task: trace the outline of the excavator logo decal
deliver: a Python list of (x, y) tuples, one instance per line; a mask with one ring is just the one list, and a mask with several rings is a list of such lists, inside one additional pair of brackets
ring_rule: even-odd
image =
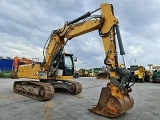
[(111, 110), (111, 111), (115, 113), (113, 114), (117, 114), (117, 112), (118, 112), (116, 108), (112, 105), (114, 102), (112, 98), (110, 98), (107, 105), (109, 110)]

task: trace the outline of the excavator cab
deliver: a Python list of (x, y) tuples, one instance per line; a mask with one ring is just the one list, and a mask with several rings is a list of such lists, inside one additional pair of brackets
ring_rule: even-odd
[[(73, 54), (61, 53), (62, 54), (58, 54), (57, 57), (54, 58), (51, 62), (51, 66), (48, 73), (52, 73), (50, 75), (51, 78), (53, 74), (54, 75), (55, 75), (56, 78), (54, 79), (62, 80), (68, 78), (66, 79), (71, 79), (73, 78), (74, 70), (74, 59)], [(41, 79), (47, 79), (47, 72), (45, 71), (38, 71), (38, 76), (41, 81), (43, 80)]]
[(62, 76), (73, 76), (74, 71), (74, 67), (73, 54), (71, 54), (63, 53), (61, 62), (59, 64), (58, 69), (61, 70), (62, 70)]

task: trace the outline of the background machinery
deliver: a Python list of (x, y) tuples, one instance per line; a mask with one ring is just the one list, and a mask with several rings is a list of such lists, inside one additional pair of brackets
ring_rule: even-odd
[(12, 73), (11, 78), (15, 79), (18, 78), (18, 74), (17, 76), (18, 72), (18, 69), (19, 65), (26, 64), (31, 64), (32, 62), (32, 60), (25, 58), (20, 58), (16, 56), (15, 58), (14, 56), (12, 67)]
[(82, 69), (79, 69), (78, 73), (80, 78), (81, 77), (89, 77), (89, 72), (88, 71), (90, 70), (86, 69), (81, 68)]
[(145, 72), (144, 81), (146, 82), (150, 82), (151, 77), (152, 77), (151, 71), (146, 69), (145, 68)]
[[(107, 86), (102, 88), (99, 100), (97, 106), (89, 110), (92, 112), (109, 117), (115, 117), (119, 116), (128, 110), (132, 108), (134, 103), (133, 98), (129, 94), (131, 91), (131, 87), (133, 84), (130, 85), (129, 82), (130, 75), (128, 70), (124, 67), (125, 68), (118, 68), (118, 60), (116, 46), (116, 35), (117, 35), (120, 51), (120, 55), (121, 53), (125, 66), (124, 56), (125, 52), (123, 46), (118, 25), (119, 23), (118, 19), (114, 15), (114, 13), (112, 4), (108, 4), (104, 3), (97, 9), (91, 12), (88, 12), (80, 17), (72, 21), (68, 22), (61, 28), (53, 31), (50, 36), (48, 45), (45, 50), (44, 60), (42, 63), (40, 62), (23, 66), (23, 71), (21, 71), (19, 76), (22, 77), (30, 78), (37, 74), (40, 82), (34, 81), (15, 81), (13, 90), (17, 93), (42, 101), (51, 99), (54, 95), (54, 90), (59, 89), (63, 89), (67, 90), (70, 94), (77, 94), (81, 92), (82, 88), (81, 84), (70, 80), (65, 80), (71, 77), (73, 74), (74, 69), (72, 56), (63, 53), (64, 46), (73, 38), (93, 31), (98, 30), (100, 36), (101, 36), (104, 48), (105, 54), (106, 55), (104, 61), (105, 64), (109, 70), (110, 77), (110, 81)], [(91, 15), (98, 10), (102, 10), (100, 15)]]
[(89, 76), (94, 77), (96, 77), (98, 73), (102, 72), (102, 68), (93, 68), (89, 69), (88, 73), (89, 71)]
[(104, 66), (102, 66), (101, 71), (100, 70), (96, 76), (97, 79), (109, 79), (110, 77), (108, 69)]
[(135, 81), (144, 82), (145, 74), (145, 68), (142, 66), (138, 66), (138, 71), (137, 69), (134, 73)]
[(137, 69), (138, 71), (138, 65), (130, 65), (130, 67), (128, 69), (130, 70), (130, 74), (133, 75), (134, 75), (134, 73)]
[(155, 70), (154, 72), (153, 70), (152, 82), (155, 83), (160, 83), (160, 71), (159, 70)]
[(153, 73), (152, 74), (152, 82), (155, 83), (160, 83), (160, 66), (152, 66)]
[(149, 82), (151, 77), (151, 72), (150, 71), (145, 69), (145, 67), (136, 65), (130, 65), (130, 68), (129, 69), (132, 76), (133, 78), (134, 76), (135, 81), (140, 82)]

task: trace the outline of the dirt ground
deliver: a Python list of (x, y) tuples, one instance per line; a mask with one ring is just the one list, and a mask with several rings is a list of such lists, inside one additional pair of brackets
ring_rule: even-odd
[[(110, 81), (108, 80), (102, 80), (94, 78), (80, 78), (76, 79), (72, 79), (79, 82), (82, 84), (83, 88), (82, 92), (78, 95), (70, 95), (62, 93), (55, 93), (55, 97), (50, 100), (46, 102), (40, 102), (14, 93), (12, 88), (13, 84), (16, 79), (0, 79), (0, 120), (109, 120), (112, 118), (109, 118), (95, 114), (89, 111), (88, 110), (97, 104), (101, 90), (102, 87), (106, 86), (106, 84)], [(134, 83), (136, 84), (132, 87), (133, 91), (130, 93), (134, 99), (134, 107), (119, 117), (113, 119), (124, 120), (159, 120), (160, 118), (160, 83)]]

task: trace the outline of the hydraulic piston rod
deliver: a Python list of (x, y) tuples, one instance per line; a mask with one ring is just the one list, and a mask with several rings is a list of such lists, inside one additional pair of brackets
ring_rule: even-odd
[(69, 24), (66, 25), (69, 25), (77, 22), (87, 17), (88, 17), (93, 13), (101, 9), (99, 8), (91, 12), (90, 11), (79, 17), (74, 20), (73, 20), (67, 23)]

